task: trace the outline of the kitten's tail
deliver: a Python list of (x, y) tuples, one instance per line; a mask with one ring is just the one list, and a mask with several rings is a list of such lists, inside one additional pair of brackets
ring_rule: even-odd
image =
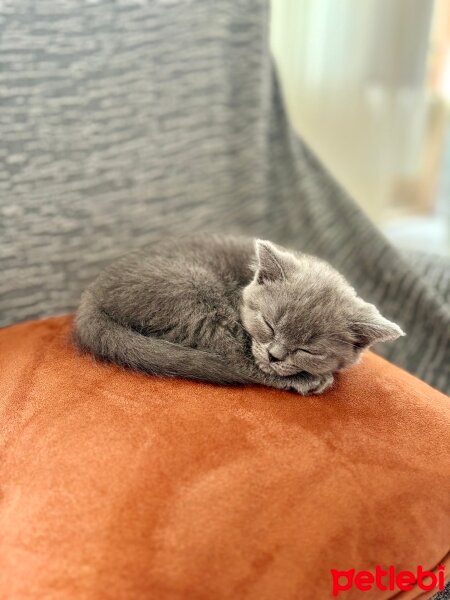
[(86, 291), (76, 315), (74, 329), (74, 340), (81, 349), (89, 350), (94, 356), (128, 367), (155, 375), (186, 378), (213, 383), (233, 385), (255, 383), (250, 376), (238, 373), (226, 364), (225, 360), (217, 355), (144, 335), (117, 322), (99, 307)]

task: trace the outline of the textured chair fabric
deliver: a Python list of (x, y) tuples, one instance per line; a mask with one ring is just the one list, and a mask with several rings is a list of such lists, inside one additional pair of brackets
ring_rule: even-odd
[[(259, 0), (214, 0), (139, 2), (134, 0), (54, 3), (27, 0), (2, 2), (0, 9), (2, 75), (0, 82), (1, 107), (0, 142), (0, 324), (73, 310), (83, 287), (105, 263), (132, 248), (154, 241), (164, 234), (206, 230), (252, 234), (321, 255), (344, 273), (364, 297), (378, 304), (387, 317), (399, 322), (409, 336), (381, 350), (388, 358), (441, 390), (450, 391), (450, 336), (449, 279), (444, 266), (430, 260), (425, 266), (400, 255), (381, 235), (294, 133), (288, 123), (268, 48), (268, 6)], [(434, 276), (424, 274), (432, 268)]]
[[(325, 600), (332, 597), (332, 570), (373, 570), (377, 565), (416, 572), (419, 564), (428, 571), (443, 563), (450, 575), (450, 404), (445, 396), (374, 354), (367, 353), (359, 365), (338, 376), (335, 386), (324, 395), (307, 397), (258, 386), (227, 388), (180, 380), (155, 378), (94, 361), (91, 356), (78, 354), (70, 340), (71, 318), (60, 317), (12, 326), (0, 331), (0, 446), (2, 458), (0, 465), (0, 597), (10, 600), (104, 600)], [(418, 586), (403, 595), (399, 588), (361, 592), (354, 586), (337, 598), (377, 600), (426, 600)]]

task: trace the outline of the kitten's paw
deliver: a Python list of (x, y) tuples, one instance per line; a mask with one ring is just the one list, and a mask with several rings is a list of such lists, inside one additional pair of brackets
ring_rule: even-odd
[(329, 373), (328, 374), (318, 375), (300, 375), (290, 381), (289, 388), (294, 391), (303, 395), (320, 394), (324, 392), (330, 388), (334, 381), (333, 374)]
[(311, 387), (308, 393), (316, 394), (320, 394), (324, 392), (329, 389), (332, 385), (334, 381), (334, 377), (332, 373), (316, 376), (313, 377)]

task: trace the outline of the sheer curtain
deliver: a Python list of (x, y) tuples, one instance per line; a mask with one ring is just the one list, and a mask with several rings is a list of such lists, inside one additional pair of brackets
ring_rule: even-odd
[(272, 48), (279, 67), (286, 99), (294, 124), (339, 180), (355, 197), (374, 220), (381, 224), (413, 202), (417, 204), (429, 202), (413, 185), (423, 167), (428, 121), (430, 114), (430, 100), (426, 85), (428, 53), (432, 30), (433, 0), (339, 0), (272, 0)]

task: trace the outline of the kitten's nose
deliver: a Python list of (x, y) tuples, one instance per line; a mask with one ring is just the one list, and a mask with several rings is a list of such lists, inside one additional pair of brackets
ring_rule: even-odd
[(268, 353), (269, 362), (279, 362), (281, 359), (272, 354), (269, 350)]
[(277, 362), (281, 361), (285, 359), (287, 355), (287, 351), (281, 343), (274, 342), (267, 348), (268, 354), (269, 362)]

